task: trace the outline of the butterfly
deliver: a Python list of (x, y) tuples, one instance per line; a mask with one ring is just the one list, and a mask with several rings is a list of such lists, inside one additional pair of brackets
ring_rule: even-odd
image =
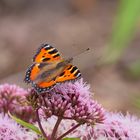
[(71, 80), (74, 80), (81, 77), (81, 74), (78, 68), (75, 66), (71, 64), (73, 59), (73, 58), (64, 59), (60, 54), (57, 49), (52, 46), (48, 44), (42, 44), (37, 51), (33, 58), (33, 64), (27, 69), (24, 81), (27, 83), (31, 83), (34, 88), (37, 92), (38, 93), (43, 93), (47, 92), (53, 88), (57, 83), (60, 83)]

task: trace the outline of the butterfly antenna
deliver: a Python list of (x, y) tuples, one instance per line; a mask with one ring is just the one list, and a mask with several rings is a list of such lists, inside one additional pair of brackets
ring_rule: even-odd
[(90, 48), (85, 49), (87, 50), (82, 51), (74, 56), (72, 57), (74, 58), (81, 55), (82, 54), (90, 50)]

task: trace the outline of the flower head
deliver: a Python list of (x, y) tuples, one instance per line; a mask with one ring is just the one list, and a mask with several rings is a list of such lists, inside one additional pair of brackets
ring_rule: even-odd
[[(72, 138), (81, 138), (79, 139), (83, 140), (84, 136), (88, 137), (87, 136), (87, 131), (88, 133), (91, 129), (92, 128), (88, 125), (86, 124), (82, 124), (84, 125), (81, 125), (76, 129), (67, 135), (67, 137)], [(56, 116), (53, 116), (49, 118), (48, 117), (47, 122), (45, 118), (42, 118), (41, 121), (43, 127), (45, 131), (48, 135), (52, 135), (51, 134), (53, 130), (55, 122), (56, 124), (57, 118)], [(58, 128), (57, 135), (59, 136), (61, 135), (68, 130), (77, 124), (77, 122), (73, 120), (64, 120), (64, 118), (59, 126), (59, 130)], [(38, 125), (36, 124), (35, 124), (36, 126)]]
[(45, 113), (47, 117), (51, 117), (53, 115), (64, 118), (65, 119), (72, 119), (76, 121), (81, 124), (87, 123), (90, 124), (100, 123), (103, 122), (104, 118), (104, 113), (103, 109), (96, 101), (92, 100), (90, 95), (89, 86), (82, 82), (84, 81), (82, 79), (73, 83), (72, 82), (68, 82), (55, 86), (55, 88), (48, 93), (47, 93), (43, 95), (39, 95), (39, 101), (38, 101), (42, 109)]
[[(107, 113), (106, 116), (106, 120), (105, 118), (104, 123), (98, 124), (94, 125), (96, 126), (91, 126), (84, 124), (80, 126), (75, 130), (66, 136), (69, 137), (76, 137), (81, 139), (82, 140), (139, 140), (140, 138), (140, 132), (139, 134), (140, 128), (140, 119), (134, 116), (132, 116), (129, 114), (128, 114), (125, 116), (120, 113)], [(53, 129), (53, 124), (56, 122), (57, 118), (53, 116), (46, 121), (45, 119), (42, 119), (42, 122), (43, 126), (48, 134), (52, 134), (51, 133)], [(72, 120), (63, 120), (60, 126), (58, 131), (58, 135), (60, 135), (70, 128), (74, 125), (76, 124), (76, 122)]]
[(19, 126), (17, 123), (12, 120), (6, 115), (0, 114), (0, 139), (3, 140), (13, 140), (11, 139), (16, 140), (36, 140), (34, 139), (38, 137), (34, 134), (25, 130), (24, 128)]
[(88, 140), (88, 136), (89, 137), (94, 140), (102, 140), (100, 139), (107, 140), (139, 140), (140, 138), (140, 120), (136, 117), (129, 114), (128, 113), (125, 117), (123, 114), (119, 113), (106, 113), (106, 118), (103, 124), (97, 124), (94, 128), (90, 128), (90, 129), (86, 135), (83, 137)]
[(19, 87), (15, 85), (3, 84), (4, 85), (0, 85), (0, 112), (7, 113), (8, 111), (12, 112), (12, 114), (16, 115), (16, 116), (21, 118), (27, 121), (32, 120), (30, 116), (32, 115), (29, 116), (29, 114), (33, 114), (33, 112), (32, 107), (27, 105), (26, 101), (26, 97), (25, 97), (28, 93), (27, 91), (22, 88)]

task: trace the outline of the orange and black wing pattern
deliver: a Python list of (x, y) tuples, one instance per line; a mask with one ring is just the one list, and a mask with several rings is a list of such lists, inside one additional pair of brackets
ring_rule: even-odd
[(24, 81), (27, 83), (30, 83), (34, 81), (41, 70), (40, 68), (40, 64), (36, 63), (33, 64), (27, 69)]
[[(47, 92), (58, 83), (65, 82), (65, 81), (74, 80), (80, 77), (82, 75), (77, 67), (70, 64), (67, 65), (62, 72), (62, 73), (49, 81), (48, 80), (46, 76), (44, 79), (40, 78), (39, 75), (40, 75), (41, 72), (45, 70), (44, 69), (47, 71), (48, 66), (52, 66), (53, 63), (54, 65), (56, 61), (58, 62), (62, 60), (63, 60), (59, 53), (57, 49), (48, 44), (43, 44), (37, 51), (34, 57), (33, 58), (33, 64), (27, 69), (25, 78), (25, 82), (28, 83), (32, 83), (32, 85), (38, 93), (42, 93)], [(38, 76), (39, 78), (39, 81), (35, 80), (38, 79)]]
[(56, 76), (56, 80), (55, 80), (57, 83), (71, 80), (74, 80), (81, 77), (81, 75), (80, 71), (77, 67), (70, 64), (70, 65), (67, 66), (61, 74), (57, 77)]
[(81, 74), (79, 70), (76, 66), (70, 65), (68, 65), (61, 74), (54, 79), (49, 82), (42, 81), (42, 82), (35, 84), (34, 82), (33, 86), (36, 90), (37, 92), (41, 93), (46, 92), (53, 88), (57, 83), (65, 82), (67, 81), (74, 80), (81, 77)]
[(33, 62), (34, 62), (27, 70), (25, 78), (25, 82), (28, 83), (33, 82), (31, 81), (35, 81), (34, 80), (45, 65), (43, 64), (48, 63), (52, 63), (57, 60), (61, 60), (62, 59), (57, 49), (48, 44), (42, 44), (37, 51), (33, 58)]
[(52, 46), (48, 44), (42, 44), (38, 50), (37, 51), (33, 58), (33, 62), (37, 63), (46, 62), (51, 62), (62, 59), (60, 55), (60, 54), (57, 49)]
[(56, 81), (54, 80), (48, 81), (50, 82), (46, 81), (48, 82), (44, 81), (40, 81), (37, 83), (33, 82), (37, 80), (36, 79), (40, 72), (41, 71), (42, 63), (38, 64), (39, 63), (35, 63), (31, 65), (28, 69), (26, 73), (26, 75), (24, 81), (27, 83), (32, 83), (33, 86), (38, 93), (46, 92), (52, 88), (56, 83)]
[(47, 92), (53, 88), (56, 84), (56, 81), (55, 80), (52, 80), (48, 82), (47, 80), (47, 82), (43, 81), (36, 84), (37, 83), (33, 83), (33, 86), (38, 93), (42, 93)]

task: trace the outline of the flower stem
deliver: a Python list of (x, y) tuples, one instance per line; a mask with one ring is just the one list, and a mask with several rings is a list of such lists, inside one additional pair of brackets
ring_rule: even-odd
[(46, 137), (47, 139), (47, 137), (43, 128), (41, 124), (39, 116), (38, 109), (36, 109), (36, 116), (39, 127), (45, 139)]
[(47, 104), (45, 98), (42, 97), (43, 100), (46, 107), (47, 107)]
[(63, 119), (69, 120), (73, 120), (73, 118), (69, 117), (64, 117), (63, 115)]
[(76, 125), (70, 129), (66, 132), (56, 139), (56, 140), (60, 140), (70, 133), (74, 130), (81, 125), (80, 123)]
[(62, 119), (61, 117), (58, 117), (57, 121), (55, 125), (52, 133), (51, 140), (55, 140), (56, 133), (60, 123)]

